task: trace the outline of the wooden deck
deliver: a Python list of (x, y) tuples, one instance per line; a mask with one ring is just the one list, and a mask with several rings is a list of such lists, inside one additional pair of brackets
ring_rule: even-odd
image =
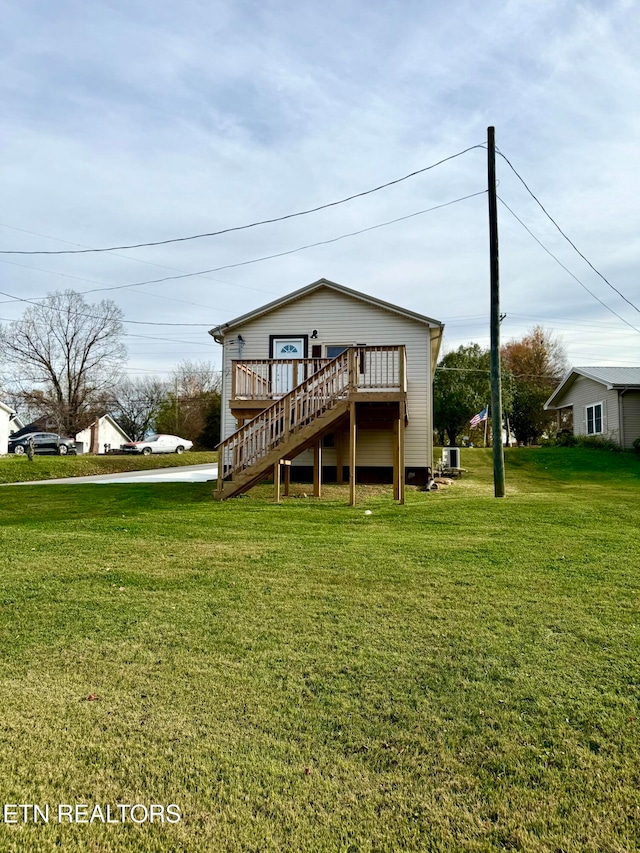
[[(382, 347), (353, 347), (331, 360), (322, 359), (241, 361), (233, 361), (231, 410), (235, 413), (259, 411), (219, 445), (219, 474), (217, 498), (224, 499), (240, 494), (267, 477), (273, 476), (276, 496), (279, 500), (281, 468), (306, 449), (314, 448), (314, 494), (321, 494), (321, 439), (340, 424), (348, 423), (349, 435), (350, 502), (355, 503), (355, 463), (357, 408), (358, 402), (395, 404), (394, 433), (394, 497), (404, 501), (404, 431), (406, 419), (406, 354), (404, 346)], [(302, 380), (289, 391), (286, 387), (302, 376)]]

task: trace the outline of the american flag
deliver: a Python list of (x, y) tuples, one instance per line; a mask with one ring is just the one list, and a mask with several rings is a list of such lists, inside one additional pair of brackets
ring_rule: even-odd
[(488, 405), (479, 413), (475, 415), (470, 421), (470, 427), (472, 428), (476, 426), (482, 422), (487, 420), (488, 416)]

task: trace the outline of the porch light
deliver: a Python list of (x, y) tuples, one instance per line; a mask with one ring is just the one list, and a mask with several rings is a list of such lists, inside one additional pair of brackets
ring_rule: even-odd
[(318, 337), (318, 332), (315, 328), (312, 332), (311, 337), (311, 339), (317, 339)]

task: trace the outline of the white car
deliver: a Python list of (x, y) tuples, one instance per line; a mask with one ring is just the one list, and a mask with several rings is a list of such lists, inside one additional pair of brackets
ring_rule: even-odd
[(172, 435), (156, 434), (143, 441), (129, 442), (121, 446), (122, 451), (128, 453), (139, 453), (145, 455), (149, 455), (153, 453), (175, 453), (180, 454), (192, 448), (194, 442)]

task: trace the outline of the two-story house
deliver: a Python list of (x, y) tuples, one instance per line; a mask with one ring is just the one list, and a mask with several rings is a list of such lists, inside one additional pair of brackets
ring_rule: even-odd
[(433, 377), (444, 328), (441, 322), (332, 282), (322, 279), (209, 331), (223, 348), (222, 417), (218, 497), (222, 499), (241, 493), (269, 475), (279, 482), (280, 471), (314, 481), (314, 494), (320, 494), (322, 479), (340, 483), (349, 478), (353, 502), (355, 483), (394, 482), (394, 497), (404, 499), (404, 483), (424, 485), (432, 467), (433, 439), (432, 394)]

